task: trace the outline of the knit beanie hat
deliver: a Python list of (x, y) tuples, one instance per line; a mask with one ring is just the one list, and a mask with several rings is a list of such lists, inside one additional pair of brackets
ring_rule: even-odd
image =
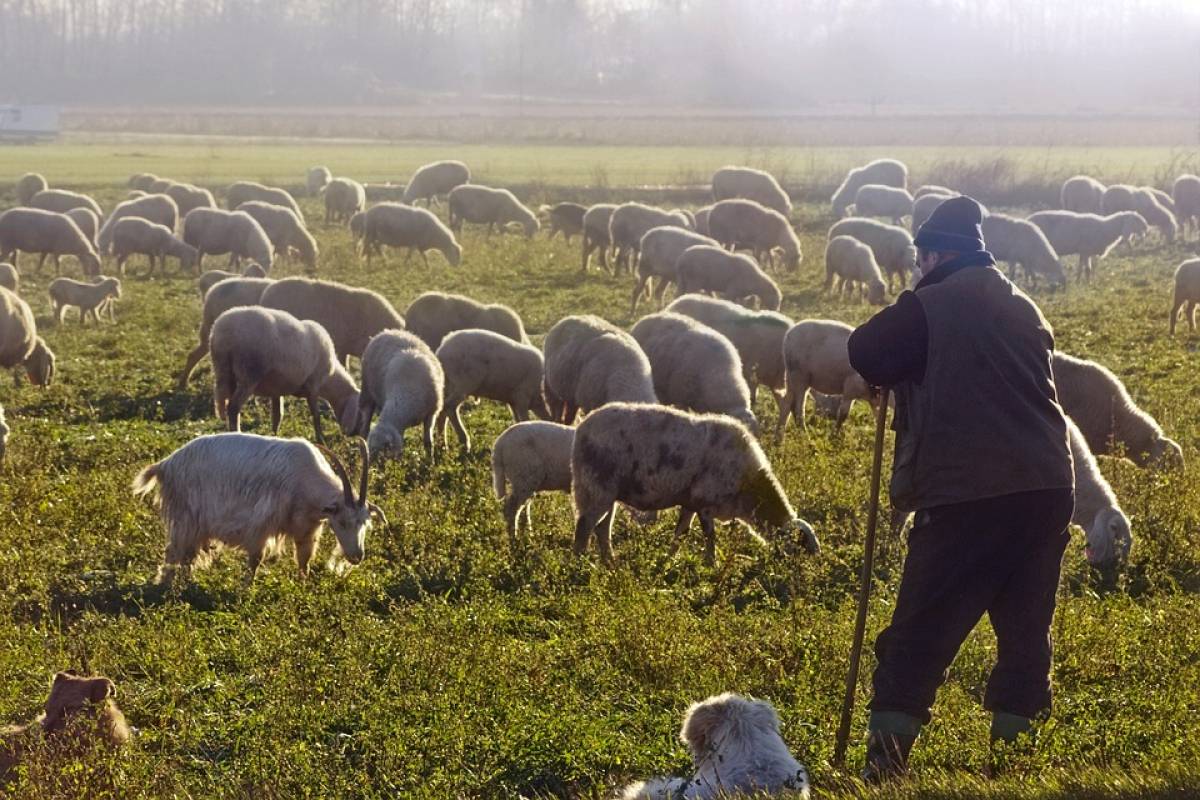
[(981, 226), (983, 211), (979, 203), (968, 196), (957, 196), (949, 199), (937, 206), (919, 230), (913, 242), (919, 249), (948, 252), (969, 253), (983, 251), (985, 247)]

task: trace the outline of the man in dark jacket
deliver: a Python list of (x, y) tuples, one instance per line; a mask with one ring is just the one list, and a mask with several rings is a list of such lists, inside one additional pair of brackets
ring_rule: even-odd
[(959, 647), (984, 614), (988, 614), (997, 637), (997, 663), (988, 681), (984, 705), (993, 713), (992, 740), (1012, 741), (1050, 708), (1051, 629), (1061, 565), (1074, 503), (1072, 463), (1063, 413), (1058, 404), (1051, 369), (1053, 332), (1035, 304), (1000, 273), (981, 236), (982, 207), (969, 197), (957, 197), (939, 205), (914, 238), (923, 277), (917, 286), (856, 330), (849, 340), (850, 363), (871, 385), (894, 387), (896, 447), (890, 491), (894, 508), (916, 512), (892, 623), (877, 637), (865, 779), (875, 781), (906, 771), (909, 753)]

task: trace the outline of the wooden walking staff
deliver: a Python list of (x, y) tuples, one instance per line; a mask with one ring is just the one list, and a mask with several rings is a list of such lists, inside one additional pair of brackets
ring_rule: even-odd
[(867, 524), (853, 641), (839, 726), (837, 733), (833, 762), (838, 768), (843, 765), (851, 726), (861, 655), (864, 639), (873, 569), (877, 525), (879, 510), (883, 450), (890, 389), (884, 386), (880, 391), (876, 416), (876, 423)]

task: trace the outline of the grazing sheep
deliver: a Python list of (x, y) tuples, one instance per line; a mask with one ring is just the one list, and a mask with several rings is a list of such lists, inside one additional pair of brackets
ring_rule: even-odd
[(127, 191), (126, 196), (127, 200), (137, 199), (145, 196), (149, 193), (138, 189)]
[(594, 531), (602, 560), (612, 563), (611, 530), (617, 501), (646, 512), (680, 506), (681, 512), (675, 536), (678, 543), (697, 514), (706, 538), (706, 559), (711, 561), (715, 553), (714, 519), (738, 519), (791, 547), (797, 533), (809, 554), (818, 551), (817, 539), (810, 525), (796, 516), (758, 443), (741, 423), (722, 415), (700, 415), (656, 405), (611, 403), (593, 412), (577, 427), (572, 453), (572, 489), (576, 513), (574, 552), (582, 556)]
[(709, 235), (720, 244), (731, 249), (739, 247), (750, 249), (759, 263), (767, 264), (773, 261), (772, 254), (776, 248), (782, 250), (785, 268), (795, 271), (803, 259), (799, 240), (789, 222), (783, 215), (750, 200), (732, 199), (719, 201), (711, 209), (708, 218)]
[(949, 188), (941, 185), (931, 184), (926, 184), (917, 188), (912, 195), (914, 201), (926, 195), (938, 195), (953, 196), (958, 193)]
[(127, 217), (140, 218), (167, 227), (172, 234), (176, 229), (180, 217), (177, 202), (167, 194), (148, 194), (118, 204), (102, 226), (97, 236), (97, 249), (102, 254), (110, 254), (114, 228), (119, 221)]
[(510, 307), (500, 304), (483, 304), (466, 296), (439, 292), (426, 292), (414, 299), (405, 311), (407, 329), (422, 339), (434, 350), (438, 348), (446, 336), (454, 331), (473, 328), (491, 331), (523, 344), (530, 344), (521, 317)]
[(902, 162), (888, 159), (879, 159), (860, 167), (851, 169), (830, 200), (834, 216), (839, 218), (845, 216), (847, 208), (856, 201), (856, 194), (862, 186), (874, 184), (895, 187), (903, 189), (907, 186), (908, 169)]
[(875, 184), (868, 184), (859, 188), (855, 196), (854, 212), (857, 216), (868, 217), (878, 216), (888, 218), (896, 225), (901, 224), (903, 217), (911, 215), (913, 207), (913, 198), (905, 189)]
[(382, 254), (382, 246), (407, 248), (409, 258), (414, 251), (420, 253), (425, 266), (429, 266), (426, 254), (428, 250), (440, 251), (451, 266), (457, 266), (461, 263), (462, 249), (451, 230), (430, 211), (393, 203), (379, 203), (366, 212), (360, 253), (365, 254), (369, 266), (372, 254)]
[(515, 542), (522, 512), (524, 510), (526, 528), (531, 528), (530, 500), (535, 493), (543, 491), (558, 491), (569, 492), (571, 488), (571, 457), (575, 431), (572, 427), (548, 421), (527, 421), (516, 423), (507, 428), (494, 442), (491, 459), (494, 491), (497, 499), (503, 502), (503, 512), (510, 542)]
[(308, 196), (317, 196), (332, 180), (332, 173), (326, 166), (315, 166), (309, 168), (306, 173), (306, 188)]
[(258, 222), (246, 212), (228, 211), (212, 208), (196, 208), (183, 217), (182, 240), (197, 249), (196, 270), (200, 270), (205, 254), (220, 255), (230, 252), (233, 265), (237, 265), (242, 257), (260, 264), (269, 271), (273, 262), (271, 242)]
[(42, 175), (35, 173), (27, 173), (17, 180), (15, 187), (15, 193), (19, 206), (28, 206), (35, 195), (48, 189), (48, 184), (46, 180)]
[(1190, 331), (1196, 331), (1195, 314), (1196, 306), (1200, 299), (1200, 259), (1192, 259), (1183, 262), (1176, 270), (1174, 284), (1174, 293), (1169, 326), (1170, 334), (1174, 335), (1180, 311), (1187, 304), (1184, 313)]
[(544, 364), (542, 353), (530, 344), (523, 344), (489, 330), (467, 329), (450, 333), (437, 349), (436, 354), (442, 365), (445, 377), (445, 399), (439, 425), (444, 439), (447, 419), (451, 423), (465, 451), (470, 451), (470, 438), (460, 418), (460, 406), (470, 395), (508, 403), (515, 422), (527, 420), (531, 409), (542, 419), (549, 417), (542, 391)]
[(121, 297), (121, 285), (119, 279), (98, 275), (95, 283), (85, 283), (62, 277), (56, 279), (49, 284), (48, 293), (56, 322), (62, 325), (67, 307), (79, 307), (81, 326), (90, 315), (99, 326), (101, 312), (107, 309), (111, 320), (115, 322), (114, 302)]
[(1142, 235), (1149, 229), (1145, 220), (1134, 211), (1120, 212), (1103, 217), (1095, 214), (1079, 214), (1067, 211), (1043, 211), (1032, 215), (1027, 219), (1042, 230), (1054, 251), (1060, 256), (1078, 254), (1077, 280), (1091, 279), (1095, 259), (1104, 258), (1122, 238)]
[(145, 191), (152, 193), (166, 193), (171, 186), (176, 184), (176, 182), (170, 179), (160, 177), (149, 184), (149, 188)]
[(1170, 209), (1161, 204), (1154, 191), (1146, 188), (1135, 189), (1133, 196), (1134, 210), (1145, 219), (1149, 226), (1158, 230), (1167, 243), (1173, 243), (1178, 231), (1178, 225), (1175, 216)]
[(456, 234), (460, 233), (464, 222), (487, 225), (487, 234), (491, 234), (497, 225), (503, 233), (507, 223), (515, 222), (521, 225), (527, 238), (531, 238), (540, 228), (536, 215), (508, 190), (464, 183), (450, 191), (448, 198), (449, 226)]
[(386, 330), (373, 337), (362, 355), (362, 381), (357, 428), (360, 435), (365, 435), (375, 413), (379, 411), (379, 421), (370, 429), (368, 441), (371, 452), (377, 456), (387, 454), (402, 455), (404, 430), (423, 423), (423, 440), (427, 456), (433, 458), (433, 427), (442, 410), (445, 379), (442, 366), (435, 354), (420, 338), (406, 331)]
[(178, 258), (180, 272), (195, 270), (199, 257), (199, 250), (174, 235), (171, 229), (164, 225), (154, 223), (140, 217), (121, 218), (111, 229), (111, 252), (115, 256), (118, 273), (124, 275), (126, 263), (130, 256), (136, 254), (146, 255), (150, 261), (146, 276), (153, 274), (157, 260), (164, 275), (166, 271), (166, 257)]
[(1082, 433), (1070, 416), (1066, 416), (1069, 440), (1075, 474), (1075, 506), (1071, 521), (1082, 528), (1086, 535), (1085, 555), (1089, 563), (1100, 568), (1127, 559), (1132, 545), (1130, 521), (1121, 508), (1113, 490), (1101, 472), (1095, 458)]
[(174, 451), (170, 456), (143, 469), (133, 481), (134, 494), (145, 497), (158, 488), (160, 513), (167, 530), (167, 546), (158, 581), (170, 585), (178, 569), (188, 573), (192, 566), (203, 566), (217, 550), (216, 545), (240, 549), (247, 554), (247, 584), (251, 583), (266, 551), (286, 539), (295, 545), (295, 557), (301, 578), (307, 575), (308, 565), (318, 546), (322, 523), (327, 522), (335, 534), (342, 555), (352, 564), (360, 563), (364, 554), (364, 539), (373, 515), (383, 516), (367, 496), (369, 453), (365, 442), (358, 441), (363, 470), (356, 497), (343, 462), (327, 450), (332, 465), (317, 447), (303, 439), (284, 439), (237, 433), (201, 435)]
[(352, 241), (357, 251), (361, 246), (365, 233), (366, 215), (365, 211), (360, 211), (353, 214), (347, 222), (347, 227), (350, 232)]
[(438, 196), (447, 195), (458, 186), (469, 183), (471, 170), (461, 161), (439, 161), (424, 165), (414, 172), (404, 190), (403, 203), (414, 203), (422, 199), (426, 200), (427, 206), (438, 204)]
[(36, 323), (31, 309), (25, 301), (9, 290), (0, 288), (0, 368), (11, 369), (23, 365), (32, 383), (45, 387), (51, 384), (55, 369), (55, 355), (37, 333)]
[(651, 365), (640, 345), (627, 332), (596, 316), (566, 316), (548, 331), (543, 344), (545, 359), (545, 394), (553, 419), (570, 425), (581, 410), (585, 414), (610, 402), (657, 403), (653, 382)]
[[(886, 286), (880, 269), (875, 260), (872, 250), (865, 244), (850, 236), (834, 236), (827, 244), (825, 256), (826, 270), (825, 291), (840, 289), (844, 295), (856, 286), (860, 289), (860, 297), (864, 294), (872, 304), (881, 305), (886, 303)], [(835, 278), (840, 282), (840, 287), (835, 285)]]
[(177, 381), (178, 389), (184, 390), (194, 368), (209, 353), (209, 342), (212, 326), (223, 313), (232, 308), (258, 305), (264, 292), (275, 281), (265, 278), (246, 278), (232, 277), (217, 282), (204, 295), (198, 345), (188, 354), (184, 367)]
[(771, 173), (747, 167), (727, 166), (715, 171), (712, 180), (712, 192), (714, 201), (738, 198), (752, 200), (785, 216), (791, 214), (792, 206), (790, 198)]
[(13, 264), (5, 262), (0, 262), (0, 286), (13, 292), (17, 293), (19, 289), (19, 272)]
[(759, 426), (751, 407), (750, 393), (740, 356), (730, 340), (712, 328), (684, 315), (671, 312), (663, 312), (642, 317), (631, 329), (631, 334), (645, 353), (651, 365), (655, 394), (661, 402), (696, 412), (725, 414), (741, 422), (752, 432), (757, 433)]
[(1086, 213), (1101, 214), (1103, 206), (1103, 199), (1106, 188), (1102, 183), (1087, 175), (1076, 175), (1064, 181), (1060, 191), (1060, 204), (1062, 209), (1078, 213)]
[(805, 405), (809, 390), (840, 397), (835, 420), (835, 429), (839, 429), (847, 417), (855, 400), (867, 400), (873, 404), (874, 399), (865, 381), (850, 365), (847, 342), (854, 328), (844, 323), (831, 320), (810, 319), (799, 322), (786, 333), (783, 344), (783, 358), (785, 363), (787, 392), (781, 404), (775, 437), (777, 443), (782, 441), (789, 416), (793, 416), (800, 430), (805, 430)]
[(266, 278), (266, 271), (258, 264), (252, 261), (239, 273), (222, 270), (209, 270), (203, 273), (197, 280), (197, 287), (202, 299), (214, 285), (226, 279), (242, 277)]
[(565, 241), (569, 244), (571, 239), (575, 235), (584, 233), (584, 216), (589, 208), (578, 203), (566, 202), (561, 202), (551, 206), (545, 205), (540, 207), (539, 213), (547, 218), (549, 224), (548, 239), (553, 239), (556, 234), (561, 232)]
[(997, 260), (1009, 263), (1010, 277), (1015, 280), (1018, 266), (1024, 271), (1031, 284), (1035, 285), (1039, 276), (1046, 278), (1051, 284), (1066, 288), (1067, 280), (1061, 261), (1041, 229), (1031, 222), (1002, 214), (990, 213), (983, 218), (982, 229), (986, 249), (992, 253)]
[(15, 264), (18, 252), (36, 253), (40, 255), (37, 267), (39, 273), (48, 255), (53, 258), (57, 274), (61, 273), (59, 258), (63, 255), (74, 255), (78, 260), (85, 275), (99, 275), (101, 265), (100, 260), (91, 242), (72, 219), (64, 214), (34, 208), (14, 208), (0, 214), (0, 260), (12, 260)]
[(1123, 384), (1111, 371), (1098, 363), (1055, 352), (1052, 361), (1053, 376), (1060, 405), (1079, 427), (1093, 453), (1097, 455), (1111, 454), (1117, 442), (1124, 448), (1124, 454), (1138, 466), (1183, 466), (1183, 455), (1179, 444), (1166, 437), (1156, 421), (1136, 405)]
[(640, 256), (637, 263), (638, 280), (631, 296), (631, 316), (635, 313), (638, 301), (643, 295), (650, 296), (661, 306), (667, 286), (678, 281), (676, 265), (684, 251), (693, 246), (704, 245), (716, 246), (716, 241), (687, 229), (675, 226), (654, 227), (644, 235), (639, 245)]
[(1173, 217), (1177, 218), (1177, 210), (1172, 195), (1163, 190), (1153, 187), (1148, 186), (1141, 189), (1150, 193), (1158, 203), (1170, 212)]
[(930, 193), (914, 199), (910, 229), (915, 236), (920, 228), (938, 206), (944, 201), (955, 195), (946, 195)]
[(691, 778), (658, 778), (629, 785), (622, 791), (621, 800), (713, 800), (743, 796), (762, 797), (786, 792), (789, 797), (807, 800), (810, 790), (807, 768), (791, 755), (779, 732), (780, 722), (774, 708), (768, 702), (726, 693), (693, 704), (688, 710), (679, 738), (689, 749), (695, 770)]
[(1176, 215), (1185, 237), (1189, 226), (1200, 233), (1200, 177), (1189, 174), (1178, 176), (1173, 185), (1172, 198), (1176, 208)]
[(146, 192), (148, 193), (155, 182), (160, 179), (157, 175), (150, 173), (136, 173), (131, 175), (127, 182), (127, 186), (132, 190)]
[(693, 214), (694, 228), (696, 232), (706, 236), (710, 236), (709, 225), (709, 216), (713, 206), (709, 205), (696, 210)]
[(91, 210), (98, 220), (103, 217), (103, 211), (97, 202), (88, 195), (71, 191), (58, 189), (46, 189), (35, 194), (28, 202), (28, 207), (64, 214), (76, 208), (85, 208)]
[(340, 362), (347, 365), (349, 356), (361, 357), (371, 338), (383, 330), (394, 329), (405, 330), (405, 320), (385, 297), (369, 289), (352, 287), (340, 283), (297, 277), (290, 277), (272, 283), (262, 294), (260, 302), (262, 306), (287, 312), (298, 319), (316, 321), (326, 330), (331, 338)]
[(745, 254), (728, 252), (718, 246), (706, 245), (696, 245), (686, 249), (679, 257), (676, 266), (678, 278), (678, 293), (682, 295), (692, 292), (711, 292), (731, 301), (740, 302), (751, 297), (757, 298), (763, 309), (778, 310), (783, 296), (778, 286), (758, 265), (753, 258)]
[(326, 225), (336, 222), (347, 222), (356, 214), (366, 210), (366, 197), (365, 190), (362, 184), (349, 178), (339, 177), (328, 182), (324, 189), (325, 221)]
[(608, 253), (611, 246), (610, 229), (611, 217), (617, 206), (613, 204), (597, 204), (588, 208), (583, 217), (582, 224), (582, 253), (581, 272), (587, 272), (592, 252), (599, 250), (601, 264), (604, 269), (609, 270)]
[(760, 383), (771, 390), (777, 404), (781, 402), (780, 392), (785, 386), (785, 371), (783, 357), (783, 345), (785, 334), (793, 323), (789, 318), (774, 311), (751, 311), (731, 302), (695, 295), (683, 295), (668, 306), (667, 311), (687, 316), (711, 328), (727, 338), (735, 346), (743, 367), (743, 375), (749, 387), (751, 403), (756, 401), (757, 388)]
[(277, 256), (286, 257), (293, 248), (308, 271), (315, 272), (317, 268), (318, 247), (316, 241), (299, 217), (289, 208), (260, 201), (248, 201), (238, 206), (236, 210), (245, 212), (257, 221), (270, 241)]
[(636, 264), (642, 239), (647, 232), (653, 228), (664, 226), (690, 227), (687, 217), (680, 210), (668, 211), (636, 202), (630, 202), (618, 206), (612, 210), (609, 222), (609, 242), (611, 247), (615, 249), (614, 271), (626, 269), (632, 272)]
[(183, 219), (193, 210), (201, 208), (216, 210), (218, 206), (210, 190), (190, 184), (173, 182), (165, 189), (164, 193), (171, 197), (177, 205), (179, 217)]
[(97, 233), (99, 225), (99, 220), (95, 213), (90, 209), (82, 207), (78, 207), (65, 212), (65, 215), (73, 220), (87, 239), (95, 248), (97, 240)]
[(305, 398), (312, 416), (317, 441), (323, 444), (324, 439), (320, 417), (319, 398), (330, 402), (343, 433), (352, 434), (357, 428), (359, 391), (352, 378), (337, 358), (332, 341), (324, 328), (316, 321), (299, 319), (284, 311), (261, 307), (232, 308), (220, 316), (211, 328), (210, 347), (214, 376), (214, 406), (217, 417), (227, 420), (229, 431), (240, 431), (240, 410), (253, 395), (270, 398), (272, 434), (278, 432), (282, 416), (282, 396), (289, 395)]
[(232, 211), (246, 202), (253, 201), (259, 201), (288, 208), (294, 212), (299, 220), (304, 223), (304, 216), (297, 202), (291, 194), (282, 188), (270, 187), (255, 182), (245, 181), (239, 181), (230, 185), (226, 191), (226, 201), (228, 209)]
[(849, 235), (871, 248), (877, 263), (887, 276), (887, 285), (890, 291), (893, 287), (893, 277), (900, 276), (900, 287), (904, 286), (909, 276), (916, 268), (917, 253), (911, 235), (902, 227), (882, 223), (875, 220), (858, 217), (851, 217), (840, 220), (829, 229), (828, 235), (830, 239), (840, 235)]

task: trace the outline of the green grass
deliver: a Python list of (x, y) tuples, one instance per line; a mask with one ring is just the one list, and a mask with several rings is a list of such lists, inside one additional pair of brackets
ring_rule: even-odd
[[(131, 476), (197, 434), (214, 431), (207, 361), (184, 393), (172, 381), (193, 343), (201, 306), (191, 280), (127, 278), (116, 327), (54, 326), (48, 318), (47, 276), (33, 277), (26, 262), (23, 289), (59, 362), (59, 379), (49, 390), (3, 385), (0, 395), (13, 431), (0, 492), (0, 720), (18, 722), (36, 715), (53, 671), (70, 667), (105, 673), (117, 682), (121, 707), (141, 732), (131, 747), (86, 765), (37, 759), (9, 791), (13, 797), (232, 798), (605, 796), (629, 779), (688, 770), (688, 757), (674, 737), (688, 703), (726, 689), (768, 698), (780, 709), (786, 739), (825, 797), (855, 796), (860, 790), (830, 766), (853, 618), (853, 601), (865, 516), (872, 419), (859, 407), (840, 437), (820, 418), (767, 452), (794, 505), (817, 527), (825, 549), (818, 558), (772, 556), (730, 529), (720, 534), (717, 566), (703, 567), (698, 537), (666, 564), (673, 514), (643, 529), (621, 518), (614, 537), (620, 565), (611, 571), (569, 553), (573, 516), (565, 495), (537, 498), (531, 539), (510, 549), (490, 483), (486, 444), (508, 424), (505, 410), (483, 401), (465, 416), (480, 451), (427, 463), (411, 432), (406, 457), (373, 473), (372, 491), (391, 523), (370, 533), (364, 564), (341, 577), (321, 568), (303, 582), (286, 559), (273, 562), (244, 590), (242, 559), (228, 553), (174, 597), (149, 584), (162, 557), (164, 531), (150, 508), (129, 495)], [(1200, 605), (1200, 479), (1195, 471), (1155, 475), (1106, 458), (1103, 464), (1133, 522), (1137, 540), (1129, 571), (1112, 586), (1086, 568), (1078, 533), (1069, 547), (1057, 619), (1056, 714), (1002, 781), (982, 781), (988, 721), (979, 704), (996, 645), (985, 624), (971, 637), (954, 666), (914, 758), (919, 777), (878, 797), (1186, 797), (1200, 778), (1200, 673), (1196, 645)], [(1185, 249), (1153, 245), (1106, 259), (1093, 286), (1037, 295), (1064, 349), (1108, 363), (1196, 462), (1200, 429), (1193, 335), (1165, 336), (1170, 275)], [(419, 292), (436, 288), (512, 304), (536, 340), (564, 314), (595, 312), (626, 326), (631, 279), (579, 273), (576, 246), (466, 232), (462, 267), (390, 261), (366, 271), (354, 258), (345, 231), (313, 224), (322, 248), (321, 276), (377, 288), (402, 309)], [(824, 204), (803, 206), (805, 264), (785, 279), (785, 313), (861, 321), (871, 309), (820, 295)], [(114, 183), (135, 168), (69, 147), (0, 150), (4, 176), (36, 166), (63, 181), (74, 169), (108, 207), (125, 192)], [(264, 149), (222, 150), (210, 173), (185, 171), (186, 152), (151, 148), (135, 167), (181, 178), (270, 177)], [(880, 564), (868, 635), (882, 628), (894, 600), (903, 546), (891, 542)], [(318, 148), (283, 149), (269, 169), (293, 175), (311, 160), (341, 164)], [(356, 156), (401, 174), (427, 152), (412, 148), (387, 161), (382, 147)], [(301, 405), (291, 403), (283, 426), (286, 435), (310, 435)], [(250, 430), (263, 431), (267, 410), (255, 406), (244, 418)], [(862, 705), (849, 760), (861, 764)], [(497, 174), (529, 179), (496, 152)], [(764, 421), (774, 419), (771, 399), (763, 392), (757, 410)], [(868, 652), (859, 702), (865, 702), (872, 661)], [(585, 165), (609, 155), (576, 150)], [(303, 201), (310, 220), (320, 219), (315, 203)]]

